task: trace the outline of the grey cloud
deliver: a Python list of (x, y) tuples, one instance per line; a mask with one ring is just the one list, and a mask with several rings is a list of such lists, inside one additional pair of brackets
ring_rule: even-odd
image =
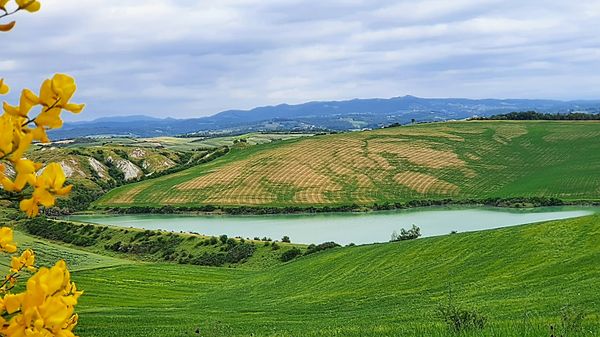
[[(88, 103), (87, 112), (78, 118), (89, 119), (107, 115), (128, 114), (183, 117), (207, 115), (226, 109), (249, 108), (261, 105), (359, 97), (387, 97), (410, 94), (428, 97), (497, 97), (583, 99), (598, 98), (600, 91), (596, 74), (600, 69), (600, 2), (517, 0), (427, 0), (415, 1), (347, 0), (328, 1), (242, 0), (197, 1), (187, 0), (139, 1), (135, 0), (46, 0), (40, 13), (19, 15), (16, 31), (2, 35), (0, 74), (13, 88), (38, 86), (42, 79), (56, 72), (68, 72), (76, 77), (80, 88), (76, 100)], [(15, 89), (7, 99), (14, 102), (18, 93)]]

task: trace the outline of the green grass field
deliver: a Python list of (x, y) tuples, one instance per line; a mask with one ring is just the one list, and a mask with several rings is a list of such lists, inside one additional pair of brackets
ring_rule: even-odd
[(187, 206), (213, 205), (218, 206), (312, 206), (387, 203), (402, 202), (421, 199), (469, 199), (525, 197), (552, 197), (568, 200), (599, 200), (600, 194), (600, 123), (594, 122), (521, 121), (472, 121), (428, 124), (332, 135), (316, 136), (235, 150), (218, 160), (167, 176), (121, 187), (110, 192), (94, 204), (99, 207), (160, 206), (164, 205)]
[(600, 336), (600, 215), (479, 232), (458, 234), (403, 242), (332, 249), (261, 270), (217, 268), (155, 263), (136, 263), (74, 272), (74, 278), (86, 292), (78, 308), (81, 318), (78, 333), (82, 336), (320, 336), (451, 336), (436, 313), (437, 306), (446, 302), (449, 287), (457, 305), (476, 309), (488, 317), (489, 323), (486, 329), (463, 334), (467, 336), (550, 336), (550, 325), (560, 326), (560, 309), (569, 306), (586, 314), (580, 330), (562, 336)]

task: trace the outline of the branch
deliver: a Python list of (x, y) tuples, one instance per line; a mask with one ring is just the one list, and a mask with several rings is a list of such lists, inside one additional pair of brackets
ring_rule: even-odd
[(0, 15), (0, 19), (14, 14), (23, 9), (25, 9), (35, 2), (37, 0), (32, 0), (21, 6), (11, 12), (7, 11), (5, 8), (1, 8), (0, 10), (4, 11), (4, 14)]
[(5, 9), (1, 9), (4, 11), (4, 14), (0, 15), (0, 19), (2, 19), (3, 18), (14, 14), (21, 10), (22, 8), (18, 7), (20, 8), (18, 8), (11, 12), (9, 12)]
[[(57, 98), (55, 102), (50, 106), (45, 107), (45, 109), (43, 109), (42, 113), (46, 112), (56, 107), (59, 102), (61, 98)], [(36, 117), (32, 119), (28, 119), (26, 122), (21, 125), (21, 127), (24, 127), (36, 121), (37, 115)]]
[(19, 275), (18, 272), (15, 272), (7, 278), (5, 280), (1, 285), (0, 283), (0, 289), (1, 289), (12, 279), (17, 279)]

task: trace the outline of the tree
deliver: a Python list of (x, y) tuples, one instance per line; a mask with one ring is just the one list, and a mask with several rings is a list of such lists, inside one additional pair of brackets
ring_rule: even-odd
[(403, 228), (400, 230), (400, 234), (399, 234), (395, 231), (392, 233), (390, 242), (400, 241), (411, 240), (416, 239), (421, 236), (420, 229), (419, 227), (413, 224), (411, 228), (412, 229), (407, 230)]
[[(82, 112), (84, 104), (76, 104), (69, 102), (76, 90), (75, 79), (65, 74), (57, 74), (44, 81), (38, 94), (28, 89), (22, 90), (19, 104), (14, 106), (4, 102), (2, 115), (0, 115), (0, 186), (3, 191), (3, 198), (12, 201), (19, 201), (19, 208), (30, 217), (36, 217), (42, 208), (54, 207), (57, 197), (67, 195), (71, 190), (71, 186), (64, 186), (66, 178), (61, 166), (57, 163), (42, 164), (23, 157), (33, 141), (48, 143), (47, 130), (62, 127), (61, 111), (65, 110), (75, 113)], [(78, 291), (70, 276), (66, 263), (62, 259), (50, 268), (35, 269), (35, 253), (29, 248), (19, 254), (17, 246), (13, 241), (13, 229), (3, 226), (0, 230), (0, 251), (12, 255), (9, 265), (9, 272), (0, 286), (0, 295), (2, 296), (0, 336), (74, 336), (72, 331), (77, 324), (78, 316), (74, 312), (74, 308), (82, 292)], [(0, 0), (0, 20), (21, 11), (36, 12), (41, 8), (40, 2), (35, 0)], [(0, 32), (7, 32), (15, 28), (15, 20), (7, 23), (0, 22)], [(26, 272), (32, 274), (27, 282), (27, 287), (14, 288)], [(11, 89), (0, 76), (0, 95), (6, 95)], [(7, 164), (11, 166), (16, 173), (14, 177), (6, 173)], [(30, 113), (34, 108), (39, 111), (35, 117)], [(23, 290), (19, 293), (12, 293), (16, 289)]]
[(291, 241), (289, 237), (290, 236), (283, 236), (283, 238), (281, 240), (282, 242), (287, 243), (291, 243)]

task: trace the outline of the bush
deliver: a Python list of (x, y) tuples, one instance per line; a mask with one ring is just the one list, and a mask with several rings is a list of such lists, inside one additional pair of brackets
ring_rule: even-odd
[(480, 330), (484, 328), (487, 322), (487, 317), (475, 310), (470, 310), (458, 307), (451, 303), (447, 305), (441, 306), (438, 309), (440, 316), (444, 321), (450, 330), (455, 333), (460, 333), (469, 330)]
[(280, 240), (283, 242), (287, 243), (291, 243), (291, 241), (289, 237), (290, 236), (282, 236), (284, 237)]
[(204, 253), (204, 254), (198, 257), (193, 258), (189, 262), (196, 265), (211, 266), (221, 266), (225, 263), (226, 259), (226, 255), (223, 253)]
[(251, 244), (242, 243), (237, 245), (236, 245), (229, 250), (226, 255), (226, 261), (230, 263), (236, 263), (241, 262), (246, 260), (253, 255), (256, 248), (255, 246)]
[(421, 236), (420, 229), (419, 227), (413, 224), (411, 229), (407, 230), (406, 231), (403, 227), (400, 231), (400, 235), (395, 231), (392, 233), (390, 242), (400, 241), (411, 240), (416, 239)]
[(238, 242), (233, 238), (228, 238), (226, 241), (226, 245), (231, 247), (236, 246)]
[(302, 251), (299, 249), (295, 247), (293, 247), (293, 248), (282, 253), (281, 258), (280, 256), (281, 261), (286, 262), (290, 261), (301, 255), (302, 255)]
[(277, 243), (273, 242), (272, 245), (272, 250), (276, 250), (280, 249), (280, 247)]
[(308, 246), (307, 250), (304, 255), (307, 255), (315, 253), (321, 251), (338, 247), (342, 247), (340, 245), (334, 242), (327, 242), (317, 245), (312, 244)]
[(98, 235), (95, 231), (95, 226), (91, 225), (78, 225), (66, 222), (48, 220), (42, 217), (37, 217), (39, 218), (28, 219), (23, 224), (24, 229), (30, 234), (41, 237), (46, 239), (60, 241), (84, 247), (91, 246), (97, 243)]
[(221, 235), (219, 238), (219, 242), (220, 240), (221, 244), (225, 244), (227, 243), (228, 237), (227, 235)]

